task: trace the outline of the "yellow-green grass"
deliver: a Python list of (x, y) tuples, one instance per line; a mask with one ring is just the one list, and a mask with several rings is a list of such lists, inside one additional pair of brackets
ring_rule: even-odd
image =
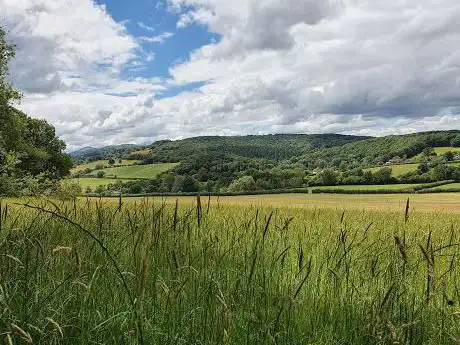
[(413, 171), (417, 170), (419, 163), (414, 163), (412, 164), (408, 164), (392, 165), (388, 165), (370, 168), (363, 170), (366, 171), (370, 171), (374, 173), (383, 168), (391, 168), (392, 170), (392, 175), (397, 177)]
[(436, 191), (451, 190), (456, 189), (460, 190), (460, 183), (450, 183), (452, 184), (448, 184), (436, 187), (429, 189), (431, 191)]
[[(402, 164), (396, 165), (382, 166), (365, 169), (363, 170), (366, 171), (370, 171), (374, 173), (379, 170), (383, 168), (387, 167), (392, 169), (392, 176), (398, 177), (410, 172), (416, 171), (420, 163), (412, 163), (408, 164)], [(460, 166), (460, 162), (452, 162), (450, 163), (444, 163), (448, 165), (456, 167)]]
[(64, 203), (39, 200), (33, 205), (24, 206), (0, 204), (0, 242), (1, 302), (0, 333), (6, 344), (150, 344), (154, 345), (193, 344), (210, 345), (277, 344), (281, 345), (308, 344), (326, 345), (335, 344), (421, 344), (452, 345), (460, 336), (458, 312), (460, 271), (460, 215), (452, 213), (423, 213), (411, 210), (405, 217), (405, 200), (395, 213), (322, 208), (308, 209), (274, 208), (270, 205), (251, 206), (247, 204), (232, 205), (221, 202), (208, 206), (203, 198), (200, 206), (195, 199), (190, 204), (163, 205), (161, 200), (127, 200), (106, 204), (95, 199)]
[(389, 185), (349, 185), (333, 186), (329, 186), (313, 187), (313, 189), (320, 190), (345, 190), (349, 191), (353, 190), (360, 191), (360, 190), (365, 191), (376, 191), (389, 190), (396, 191), (400, 190), (401, 191), (405, 191), (410, 190), (416, 187), (420, 186), (420, 184), (391, 184)]
[[(138, 165), (119, 167), (103, 169), (102, 171), (105, 173), (105, 177), (112, 177), (132, 179), (154, 179), (158, 175), (164, 172), (172, 169), (178, 165), (178, 163), (162, 163), (160, 164)], [(100, 170), (96, 171), (92, 171), (92, 175), (96, 175)]]
[[(209, 198), (204, 196), (201, 197), (202, 203), (206, 205), (209, 199), (212, 205), (255, 207), (265, 207), (289, 209), (292, 208), (299, 209), (319, 209), (330, 208), (340, 210), (375, 210), (389, 212), (404, 212), (406, 205), (407, 199), (409, 199), (411, 209), (422, 213), (432, 212), (460, 213), (460, 193), (434, 193), (432, 194), (386, 194), (382, 195), (372, 194), (287, 194), (265, 195), (229, 196), (219, 197), (214, 196)], [(196, 202), (196, 197), (188, 196), (177, 197), (169, 196), (167, 197), (157, 197), (141, 198), (131, 197), (123, 198), (123, 202), (130, 204), (137, 204), (143, 200), (149, 200), (153, 202), (161, 204), (163, 201), (169, 204), (173, 204), (178, 200), (180, 204), (192, 204)], [(112, 198), (104, 198), (104, 202), (111, 203), (118, 203), (118, 199)]]
[(142, 149), (144, 150), (139, 150), (131, 152), (130, 154), (135, 155), (146, 156), (151, 154), (152, 150), (150, 149)]
[(128, 181), (128, 180), (108, 178), (73, 178), (65, 181), (68, 181), (78, 183), (82, 188), (83, 192), (89, 187), (93, 190), (98, 187), (101, 186), (106, 187), (110, 184), (114, 184), (118, 181), (124, 182)]
[(448, 152), (459, 153), (460, 153), (460, 148), (458, 147), (436, 147), (435, 146), (434, 151), (437, 155), (441, 155)]
[[(100, 160), (88, 163), (79, 165), (72, 169), (71, 168), (71, 173), (74, 174), (83, 171), (87, 169), (93, 169), (97, 166), (100, 165), (105, 166), (109, 166), (109, 161), (107, 160)], [(117, 159), (115, 165), (121, 165), (126, 166), (133, 165), (140, 161), (137, 160), (122, 160), (121, 164)]]

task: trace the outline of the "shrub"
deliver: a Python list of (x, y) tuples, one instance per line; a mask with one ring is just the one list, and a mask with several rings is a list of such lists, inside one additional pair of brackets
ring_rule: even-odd
[(58, 199), (63, 200), (70, 200), (74, 199), (81, 194), (82, 190), (81, 186), (78, 183), (66, 181), (61, 181), (61, 182), (57, 184), (57, 189), (55, 194)]

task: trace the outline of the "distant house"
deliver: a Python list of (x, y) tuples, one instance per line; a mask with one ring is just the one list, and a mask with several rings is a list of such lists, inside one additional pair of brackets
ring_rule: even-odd
[(387, 165), (391, 165), (400, 164), (404, 163), (404, 160), (403, 159), (398, 157), (395, 157), (391, 159), (384, 164)]

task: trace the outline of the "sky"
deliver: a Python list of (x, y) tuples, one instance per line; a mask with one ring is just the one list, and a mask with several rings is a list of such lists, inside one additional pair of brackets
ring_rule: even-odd
[(31, 116), (45, 119), (55, 126), (57, 133), (72, 150), (87, 146), (100, 146), (127, 143), (148, 144), (158, 140), (208, 135), (234, 135), (284, 133), (336, 133), (380, 136), (430, 130), (460, 129), (460, 1), (453, 0), (129, 0), (0, 0), (0, 24), (8, 31), (7, 38), (17, 46), (17, 56), (10, 66), (10, 77), (15, 86), (24, 92), (24, 98), (18, 106)]

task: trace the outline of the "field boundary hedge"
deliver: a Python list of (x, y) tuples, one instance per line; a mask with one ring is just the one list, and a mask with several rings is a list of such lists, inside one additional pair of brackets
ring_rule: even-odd
[[(263, 190), (240, 192), (209, 192), (173, 193), (153, 193), (131, 194), (122, 194), (122, 197), (142, 197), (193, 196), (233, 196), (256, 195), (290, 194), (404, 194), (425, 193), (429, 191), (429, 188), (432, 188), (456, 182), (450, 179), (449, 181), (445, 181), (423, 184), (411, 188), (398, 190), (388, 189), (377, 190), (343, 189), (335, 188), (331, 187), (330, 189), (312, 188), (279, 189), (273, 190)], [(118, 198), (121, 194), (106, 194), (89, 193), (80, 196), (87, 197), (107, 197)], [(443, 190), (444, 191), (435, 191), (440, 193), (447, 192)], [(460, 190), (454, 190), (455, 192)]]

